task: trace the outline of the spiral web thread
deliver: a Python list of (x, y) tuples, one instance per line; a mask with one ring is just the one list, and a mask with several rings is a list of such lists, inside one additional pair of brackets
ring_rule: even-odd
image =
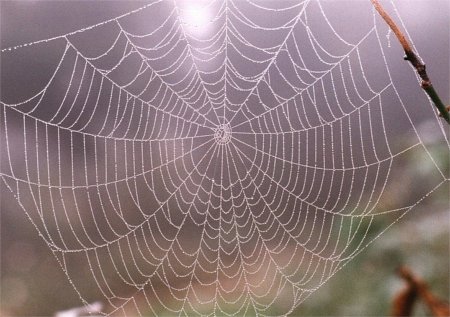
[[(388, 45), (380, 33), (377, 17), (358, 41), (348, 42), (336, 31), (319, 1), (278, 2), (230, 1), (209, 2), (201, 8), (209, 11), (208, 31), (197, 35), (183, 18), (185, 8), (172, 1), (156, 1), (120, 17), (58, 37), (2, 50), (4, 55), (41, 45), (61, 45), (62, 53), (51, 78), (40, 91), (28, 99), (11, 103), (2, 100), (2, 140), (5, 152), (1, 177), (54, 255), (83, 302), (100, 299), (109, 306), (104, 315), (157, 315), (164, 311), (176, 315), (288, 315), (377, 236), (369, 234), (373, 219), (391, 214), (394, 223), (449, 179), (434, 161), (413, 125), (413, 142), (399, 145), (393, 141), (387, 107), (393, 108), (408, 120), (409, 116), (392, 80), (384, 51)], [(392, 166), (408, 151), (424, 152), (433, 165), (437, 181), (408, 205), (385, 207), (381, 202), (392, 179)], [(370, 79), (368, 64), (377, 66), (377, 79)], [(138, 19), (149, 22), (141, 34), (136, 29)], [(92, 52), (92, 40), (103, 49)], [(79, 277), (79, 268), (87, 268), (87, 273)]]

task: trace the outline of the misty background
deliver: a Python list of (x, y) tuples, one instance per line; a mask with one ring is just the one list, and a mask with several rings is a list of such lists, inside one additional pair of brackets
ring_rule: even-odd
[[(448, 126), (442, 125), (420, 87), (395, 38), (378, 18), (377, 26), (381, 43), (369, 41), (360, 47), (367, 77), (380, 89), (387, 83), (378, 47), (383, 47), (393, 82), (408, 112), (407, 117), (393, 91), (383, 94), (384, 128), (376, 116), (351, 118), (342, 125), (356, 127), (355, 120), (361, 120), (363, 127), (352, 136), (355, 162), (364, 165), (362, 155), (376, 148), (381, 158), (390, 159), (387, 143), (395, 154), (419, 143), (417, 147), (394, 159), (392, 166), (381, 166), (379, 170), (357, 175), (350, 181), (345, 173), (341, 176), (344, 182), (355, 184), (353, 191), (345, 192), (356, 214), (360, 213), (358, 197), (363, 196), (361, 205), (372, 206), (365, 182), (371, 183), (381, 198), (375, 209), (379, 212), (415, 205), (398, 221), (399, 213), (388, 213), (357, 229), (357, 241), (368, 242), (394, 222), (393, 226), (308, 298), (291, 315), (387, 315), (392, 296), (402, 286), (393, 273), (396, 267), (404, 263), (417, 271), (442, 298), (449, 298), (449, 181), (434, 189), (442, 181), (436, 166), (449, 178)], [(94, 181), (94, 165), (84, 166), (83, 157), (92, 157), (94, 144), (100, 147), (100, 143), (58, 132), (51, 127), (48, 131), (5, 110), (2, 114), (2, 149), (9, 141), (9, 151), (2, 151), (1, 240), (1, 314), (8, 316), (51, 315), (58, 311), (81, 305), (79, 297), (58, 264), (58, 260), (35, 229), (44, 230), (39, 224), (35, 228), (13, 196), (14, 191), (28, 192), (25, 185), (19, 185), (7, 175), (36, 180), (39, 174), (36, 167), (26, 167), (24, 153), (31, 157), (37, 156), (34, 143), (49, 139), (49, 165), (56, 168), (59, 145), (63, 148), (63, 177), (42, 168), (40, 176), (69, 189), (60, 194), (70, 207), (78, 199), (83, 220), (89, 218), (90, 208), (82, 193), (73, 194), (69, 187), (84, 184), (83, 173), (70, 173), (70, 168), (87, 170), (86, 176)], [(1, 49), (62, 35), (116, 17), (147, 4), (140, 1), (2, 1), (1, 6)], [(127, 138), (134, 136), (172, 139), (202, 136), (208, 142), (222, 117), (213, 115), (222, 111), (233, 127), (245, 122), (246, 116), (258, 115), (258, 101), (230, 88), (221, 98), (204, 108), (207, 96), (203, 90), (191, 97), (193, 107), (183, 106), (183, 118), (189, 118), (188, 128), (181, 131), (175, 128), (180, 123), (155, 115), (153, 131), (167, 131), (166, 135), (145, 133), (143, 129), (131, 130), (127, 122), (140, 126), (137, 113), (127, 113), (123, 125), (107, 125), (108, 94), (114, 88), (105, 88), (106, 94), (100, 97), (103, 108), (83, 132)], [(441, 1), (396, 1), (396, 7), (417, 50), (427, 65), (427, 70), (436, 89), (445, 102), (450, 100), (450, 2)], [(1, 53), (1, 107), (28, 99), (42, 89), (52, 75), (66, 47), (65, 40), (57, 40)], [(285, 136), (271, 140), (255, 137), (261, 126), (251, 121), (233, 129), (237, 147), (263, 169), (269, 163), (255, 148), (277, 155), (291, 155), (275, 152), (273, 143), (289, 144), (293, 141), (320, 154), (294, 157), (296, 161), (308, 165), (328, 166), (333, 158), (332, 152), (317, 150), (319, 142), (308, 134), (292, 140)], [(366, 34), (372, 25), (372, 9), (369, 1), (320, 1), (327, 17), (337, 32), (352, 44)], [(59, 81), (50, 87), (45, 107), (40, 107), (33, 113), (45, 123), (56, 113), (77, 53), (68, 49), (67, 64), (62, 63)], [(164, 184), (178, 184), (169, 173), (192, 169), (193, 163), (183, 161), (169, 166), (168, 174), (155, 172), (154, 199), (143, 186), (136, 190), (136, 196), (144, 197), (141, 204), (153, 210), (169, 191)], [(93, 56), (102, 53), (117, 33), (117, 29), (106, 26), (93, 31), (74, 35), (69, 38), (79, 50)], [(84, 298), (89, 302), (103, 299), (86, 275), (90, 273), (88, 263), (75, 254), (66, 256), (69, 274)], [(127, 176), (127, 160), (132, 158), (124, 145), (101, 144), (110, 155), (95, 158), (106, 166), (125, 166), (120, 175), (112, 169), (99, 176), (105, 182)], [(171, 3), (162, 3), (159, 17), (151, 10), (124, 18), (123, 27), (133, 33), (142, 34), (158, 25), (171, 9)], [(138, 165), (157, 166), (200, 144), (167, 142), (168, 153), (150, 148), (132, 150), (151, 153), (150, 162), (138, 159)], [(86, 229), (96, 241), (114, 239), (114, 233), (105, 231), (99, 235), (92, 221), (86, 228), (77, 227), (76, 212), (68, 207), (68, 214), (61, 217), (62, 233), (69, 233), (73, 224), (80, 238)], [(336, 204), (336, 211), (345, 206), (339, 195), (343, 189), (323, 191), (317, 177), (309, 183), (319, 205)], [(260, 190), (278, 198), (282, 219), (290, 217), (291, 202), (271, 191), (271, 181), (260, 180)], [(305, 116), (313, 126), (334, 117), (326, 115), (326, 109), (317, 110), (310, 104), (304, 103)], [(306, 10), (311, 28), (325, 40), (327, 27), (313, 19), (319, 15), (314, 1)], [(54, 245), (77, 249), (83, 244), (74, 237), (58, 240), (56, 227), (51, 228), (49, 219), (49, 237), (55, 237)], [(195, 224), (186, 224), (183, 244), (194, 251), (199, 242)], [(222, 182), (229, 183), (244, 178), (247, 171), (257, 179), (259, 172), (244, 163)], [(139, 61), (131, 61), (125, 68), (112, 75), (116, 82), (124, 82), (139, 68)], [(71, 126), (79, 117), (79, 112), (65, 109), (56, 119), (64, 126)], [(212, 199), (211, 217), (227, 217), (221, 210), (230, 211), (234, 206)], [(298, 172), (292, 166), (282, 173), (275, 164), (273, 178), (293, 187), (289, 174)], [(212, 179), (227, 173), (226, 167), (208, 168), (202, 163), (200, 172)], [(143, 221), (139, 208), (127, 207), (126, 219), (134, 225)], [(249, 74), (259, 71), (250, 64), (229, 53), (239, 69)], [(243, 31), (248, 39), (277, 43), (280, 38)], [(272, 309), (273, 314), (285, 313), (293, 303), (282, 298)], [(269, 91), (262, 89), (257, 94), (264, 104), (277, 104)], [(327, 45), (331, 52), (346, 51), (341, 42), (330, 37)], [(159, 105), (174, 113), (179, 105), (158, 97)], [(30, 193), (20, 196), (25, 210), (34, 210)], [(265, 127), (270, 132), (288, 132), (288, 123)], [(129, 230), (111, 215), (106, 216), (123, 235)], [(174, 203), (166, 209), (176, 223), (181, 214)], [(361, 134), (367, 138), (369, 130), (374, 134), (374, 143), (357, 144)], [(193, 162), (210, 154), (207, 149), (201, 148), (191, 156)], [(111, 287), (127, 294), (132, 291), (112, 278)], [(211, 180), (203, 186), (205, 200), (209, 191), (220, 193)], [(317, 244), (322, 240), (306, 216), (304, 220), (316, 234), (310, 244)], [(210, 70), (222, 64), (221, 59), (197, 67)], [(143, 98), (153, 99), (158, 90), (157, 86), (149, 88)], [(287, 58), (280, 54), (276, 64), (289, 70)], [(289, 88), (277, 86), (275, 78), (272, 85), (281, 94), (289, 95)], [(176, 83), (189, 68), (183, 66), (178, 75), (168, 79)], [(289, 17), (278, 14), (273, 21), (260, 21), (276, 24)], [(233, 104), (244, 102), (243, 111), (233, 112)], [(316, 218), (330, 224), (325, 215), (316, 210)], [(307, 41), (307, 36), (299, 27), (297, 39)], [(187, 9), (194, 1), (179, 1), (180, 7)], [(122, 198), (124, 206), (133, 206), (133, 198)], [(254, 197), (256, 189), (249, 189), (240, 195)], [(167, 67), (164, 61), (152, 63), (155, 69)], [(264, 210), (263, 201), (259, 201), (253, 213)], [(103, 269), (113, 277), (115, 270), (104, 264)], [(20, 107), (25, 112), (34, 108), (31, 102)], [(325, 234), (334, 235), (332, 225), (325, 227)], [(52, 208), (49, 200), (42, 202), (44, 210)], [(196, 201), (195, 206), (200, 210), (208, 205)], [(170, 298), (166, 288), (161, 285), (161, 294)], [(339, 163), (345, 168), (349, 162), (347, 156)], [(304, 179), (310, 178), (305, 170), (298, 169)], [(182, 54), (185, 46), (181, 45), (173, 54)], [(210, 31), (220, 28), (222, 21), (217, 21)], [(386, 0), (386, 9), (393, 14), (393, 7)], [(145, 306), (144, 299), (137, 297), (138, 305)], [(277, 2), (264, 1), (267, 5), (277, 7)], [(374, 112), (379, 109), (376, 103), (370, 103)], [(179, 195), (189, 197), (188, 188)], [(427, 315), (426, 309), (419, 309), (418, 314)], [(115, 94), (119, 106), (123, 97)], [(386, 187), (381, 176), (388, 175)], [(234, 1), (245, 8), (245, 1)], [(229, 107), (222, 107), (225, 100), (229, 100)], [(430, 196), (417, 201), (431, 190)], [(320, 66), (320, 62), (311, 62), (311, 66)], [(323, 115), (322, 119), (314, 115), (319, 111)], [(341, 146), (346, 149), (352, 146), (348, 143)], [(321, 281), (313, 280), (311, 288)], [(29, 139), (22, 137), (25, 129)], [(264, 59), (263, 53), (254, 59)], [(112, 156), (115, 150), (123, 154)], [(124, 186), (118, 192), (128, 192)], [(167, 234), (173, 229), (167, 224)], [(286, 254), (293, 251), (286, 246)], [(34, 133), (43, 137), (34, 139)], [(56, 209), (66, 208), (61, 204)]]

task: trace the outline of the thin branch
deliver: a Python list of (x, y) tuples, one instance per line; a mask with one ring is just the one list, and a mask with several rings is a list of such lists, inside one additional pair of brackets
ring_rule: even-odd
[(441, 116), (450, 124), (450, 118), (448, 110), (449, 110), (450, 106), (445, 106), (441, 100), (439, 96), (435, 90), (427, 74), (425, 64), (421, 62), (417, 55), (412, 48), (410, 44), (406, 38), (403, 33), (392, 19), (383, 8), (377, 0), (371, 0), (372, 4), (380, 15), (388, 25), (395, 35), (403, 48), (405, 53), (404, 59), (410, 62), (417, 72), (422, 81), (420, 86), (423, 88), (439, 111)]
[(394, 298), (392, 305), (391, 316), (395, 317), (399, 317), (412, 316), (414, 306), (418, 298), (418, 292), (417, 288), (414, 284), (408, 283), (407, 284), (404, 289), (399, 292)]
[(392, 316), (411, 316), (414, 303), (419, 296), (423, 301), (431, 312), (434, 317), (445, 317), (450, 316), (450, 308), (449, 304), (436, 297), (429, 289), (427, 284), (412, 273), (410, 269), (406, 267), (401, 267), (398, 271), (399, 276), (403, 278), (407, 283), (407, 287), (398, 295), (396, 297), (393, 304)]

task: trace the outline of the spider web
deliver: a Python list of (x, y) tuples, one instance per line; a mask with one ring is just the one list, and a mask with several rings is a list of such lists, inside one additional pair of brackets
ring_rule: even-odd
[[(36, 94), (22, 101), (2, 101), (3, 183), (13, 194), (51, 251), (84, 303), (100, 299), (109, 305), (105, 315), (158, 315), (164, 311), (179, 315), (284, 315), (290, 313), (386, 229), (371, 230), (375, 218), (390, 215), (393, 224), (449, 179), (428, 151), (404, 105), (390, 73), (390, 65), (384, 50), (391, 44), (383, 38), (387, 31), (372, 11), (366, 29), (362, 27), (357, 38), (350, 40), (339, 32), (320, 1), (266, 2), (228, 0), (205, 3), (196, 10), (209, 13), (209, 20), (201, 26), (189, 20), (190, 9), (173, 1), (157, 1), (113, 19), (65, 35), (1, 50), (4, 55), (43, 46), (59, 48), (62, 53), (49, 80)], [(433, 167), (434, 182), (404, 205), (384, 203), (390, 184), (396, 180), (392, 168), (409, 151), (423, 152)], [(401, 144), (396, 141), (398, 117), (402, 116), (413, 137)], [(88, 268), (87, 275), (76, 274), (82, 268)]]

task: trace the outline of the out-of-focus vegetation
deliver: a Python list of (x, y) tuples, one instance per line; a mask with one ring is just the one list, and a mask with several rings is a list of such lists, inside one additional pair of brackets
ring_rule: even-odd
[[(396, 269), (402, 265), (407, 265), (425, 281), (435, 295), (445, 300), (450, 298), (450, 259), (449, 255), (450, 245), (450, 224), (449, 199), (450, 185), (446, 183), (424, 200), (416, 207), (371, 244), (368, 248), (351, 261), (308, 299), (301, 306), (293, 315), (297, 316), (389, 316), (393, 299), (396, 293), (403, 288), (404, 283), (395, 273)], [(408, 198), (408, 182), (403, 182), (412, 173), (426, 173), (430, 167), (423, 155), (410, 155), (405, 158), (404, 167), (400, 172), (398, 185), (403, 187), (400, 191), (405, 192), (404, 199)], [(429, 148), (431, 154), (437, 159), (440, 166), (446, 166), (445, 172), (448, 176), (450, 166), (448, 149), (443, 144), (433, 144)], [(376, 217), (372, 233), (392, 223), (392, 216)], [(414, 311), (414, 316), (430, 316), (430, 312), (420, 301)]]

